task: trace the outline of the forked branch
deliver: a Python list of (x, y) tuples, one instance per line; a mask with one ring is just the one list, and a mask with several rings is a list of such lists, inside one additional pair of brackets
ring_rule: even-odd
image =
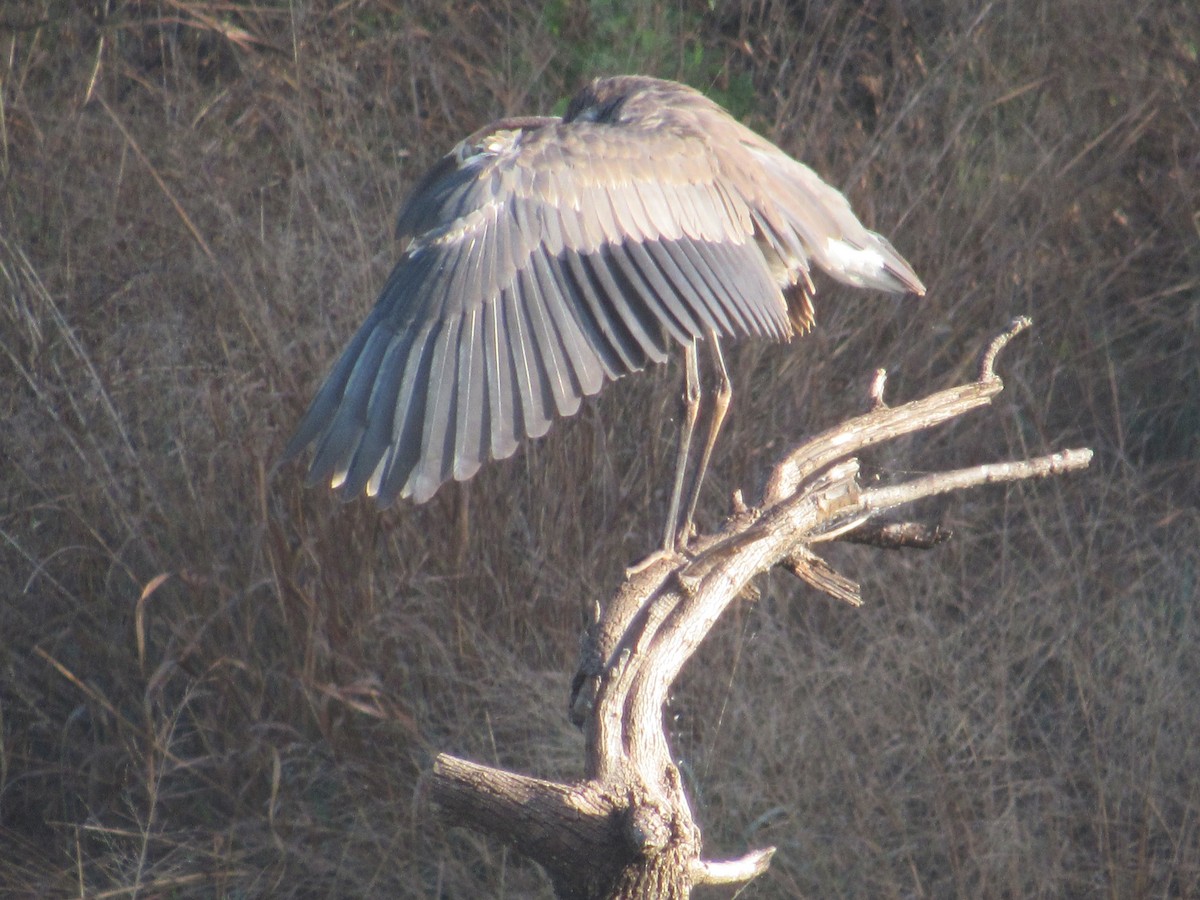
[(855, 454), (879, 442), (935, 426), (991, 402), (1004, 386), (993, 369), (998, 352), (1030, 322), (1021, 318), (987, 347), (977, 380), (892, 409), (883, 403), (884, 374), (878, 373), (872, 388), (870, 411), (813, 438), (790, 452), (772, 471), (759, 506), (751, 508), (735, 497), (735, 511), (718, 533), (694, 540), (686, 557), (657, 557), (631, 574), (585, 635), (581, 662), (572, 685), (571, 715), (587, 736), (584, 778), (572, 785), (547, 782), (440, 756), (435, 765), (430, 792), (449, 820), (489, 833), (515, 846), (546, 868), (563, 898), (686, 898), (695, 884), (744, 882), (766, 870), (774, 848), (753, 851), (737, 861), (714, 862), (701, 859), (701, 837), (671, 757), (663, 725), (663, 711), (671, 684), (718, 619), (757, 574), (781, 564), (818, 589), (854, 604), (861, 602), (857, 584), (831, 569), (812, 548), (837, 538), (887, 546), (927, 547), (946, 539), (946, 532), (913, 523), (877, 526), (875, 516), (922, 498), (984, 484), (1064, 474), (1088, 466), (1091, 450), (1070, 450), (1035, 459), (991, 464), (920, 477), (898, 485), (863, 488)]

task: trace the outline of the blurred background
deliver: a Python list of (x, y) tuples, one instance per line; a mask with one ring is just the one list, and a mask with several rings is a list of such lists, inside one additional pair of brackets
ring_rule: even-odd
[(1085, 445), (1097, 455), (1083, 475), (965, 493), (917, 511), (954, 529), (954, 541), (924, 554), (835, 547), (830, 560), (865, 587), (863, 608), (842, 606), (777, 572), (762, 580), (762, 602), (731, 609), (684, 673), (669, 711), (671, 734), (712, 857), (776, 844), (773, 866), (740, 897), (1180, 897), (1200, 894), (1200, 85), (1200, 8), (1188, 2), (645, 0), (294, 2), (242, 0), (34, 0), (0, 6), (0, 896), (25, 897), (551, 897), (544, 875), (500, 846), (435, 821), (421, 779), (439, 750), (555, 779), (582, 772), (582, 739), (565, 720), (567, 691), (586, 614), (658, 540), (671, 476), (679, 363), (615, 384), (540, 441), (421, 507), (343, 503), (276, 459), (315, 387), (368, 309), (399, 251), (391, 232), (400, 201), (423, 170), (469, 132), (500, 115), (556, 111), (592, 75), (641, 72), (690, 82), (845, 191), (867, 225), (888, 235), (930, 288), (921, 301), (818, 284), (816, 332), (786, 347), (751, 342), (729, 348), (736, 395), (700, 513), (702, 527), (719, 525), (736, 487), (753, 497), (773, 460), (791, 444), (862, 409), (873, 369), (886, 367), (892, 404), (969, 379), (981, 346), (1018, 314), (1036, 323), (1000, 357), (1006, 390), (990, 410), (876, 450), (863, 463), (883, 479)]

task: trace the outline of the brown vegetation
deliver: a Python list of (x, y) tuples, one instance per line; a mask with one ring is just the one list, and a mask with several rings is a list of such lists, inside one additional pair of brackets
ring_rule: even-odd
[(1200, 136), (1200, 14), (1188, 4), (998, 2), (972, 10), (939, 3), (435, 2), (284, 4), (174, 0), (83, 5), (41, 1), (0, 7), (0, 892), (20, 896), (549, 896), (541, 871), (466, 832), (430, 826), (420, 778), (438, 750), (564, 780), (579, 772), (583, 740), (565, 719), (567, 684), (591, 602), (610, 593), (623, 566), (656, 544), (670, 472), (677, 372), (665, 369), (616, 385), (545, 439), (422, 507), (341, 506), (274, 461), (325, 366), (368, 308), (396, 252), (389, 230), (401, 196), (426, 164), (479, 124), (505, 113), (545, 111), (592, 73), (634, 70), (691, 81), (845, 188), (868, 223), (888, 233), (930, 288), (919, 302), (819, 286), (817, 331), (794, 345), (731, 347), (735, 402), (701, 515), (715, 523), (732, 488), (754, 485), (782, 446), (856, 411), (872, 367), (887, 366), (895, 400), (963, 379), (980, 338), (1022, 313), (1037, 321), (1031, 350), (1006, 357), (1006, 394), (995, 411), (866, 459), (887, 480), (912, 463), (959, 465), (1085, 443), (1098, 451), (1086, 477), (971, 493), (932, 510), (957, 532), (954, 541), (913, 559), (843, 547), (838, 568), (863, 582), (864, 608), (832, 604), (781, 572), (762, 583), (762, 602), (721, 624), (684, 674), (672, 706), (674, 747), (713, 857), (776, 844), (771, 870), (742, 896), (1188, 896), (1200, 891), (1200, 623), (1196, 603), (1200, 550)]

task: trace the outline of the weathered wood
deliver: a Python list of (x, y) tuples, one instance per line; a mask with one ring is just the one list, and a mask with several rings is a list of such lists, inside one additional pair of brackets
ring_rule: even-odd
[(558, 784), (439, 756), (430, 788), (446, 819), (498, 837), (547, 868), (560, 897), (593, 900), (688, 897), (694, 884), (744, 882), (767, 870), (774, 848), (753, 851), (738, 861), (712, 862), (701, 858), (702, 841), (667, 742), (662, 716), (671, 684), (724, 611), (746, 590), (753, 576), (781, 564), (816, 588), (855, 605), (861, 602), (857, 584), (834, 570), (812, 551), (820, 543), (841, 539), (865, 541), (888, 547), (928, 547), (945, 539), (947, 533), (912, 522), (882, 526), (872, 520), (880, 514), (922, 498), (984, 484), (1064, 474), (1088, 466), (1091, 450), (1071, 450), (1037, 459), (994, 464), (925, 476), (897, 485), (863, 488), (854, 454), (876, 443), (940, 424), (989, 403), (1004, 387), (992, 368), (999, 350), (1030, 323), (1019, 319), (985, 351), (978, 380), (890, 409), (883, 401), (885, 374), (877, 372), (868, 398), (870, 411), (819, 435), (790, 452), (774, 469), (756, 509), (735, 498), (734, 511), (718, 533), (693, 540), (686, 556), (657, 554), (633, 570), (584, 636), (580, 665), (572, 683), (571, 716), (585, 730), (585, 780), (574, 784)]

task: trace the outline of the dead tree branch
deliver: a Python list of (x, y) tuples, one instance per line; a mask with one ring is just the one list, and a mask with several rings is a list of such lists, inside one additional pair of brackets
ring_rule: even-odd
[(883, 546), (930, 546), (945, 539), (945, 532), (912, 523), (879, 527), (872, 520), (881, 513), (932, 496), (985, 484), (1065, 474), (1088, 466), (1091, 450), (1070, 450), (1031, 460), (988, 464), (868, 489), (860, 485), (856, 454), (877, 443), (938, 425), (989, 403), (1004, 387), (993, 369), (998, 352), (1030, 322), (1020, 319), (986, 348), (978, 380), (891, 409), (883, 403), (884, 373), (876, 373), (867, 413), (814, 437), (788, 454), (771, 473), (760, 504), (751, 509), (735, 496), (735, 511), (718, 533), (694, 540), (687, 557), (657, 557), (631, 574), (585, 635), (580, 666), (572, 684), (572, 717), (586, 732), (585, 778), (573, 785), (548, 782), (470, 763), (442, 754), (435, 763), (430, 792), (449, 820), (506, 840), (547, 869), (561, 898), (686, 898), (695, 884), (744, 882), (766, 870), (774, 848), (753, 851), (737, 861), (714, 862), (701, 859), (701, 836), (671, 756), (663, 725), (663, 711), (671, 684), (720, 616), (757, 574), (781, 564), (816, 588), (855, 605), (862, 602), (858, 586), (815, 555), (813, 546), (835, 539), (863, 540)]

